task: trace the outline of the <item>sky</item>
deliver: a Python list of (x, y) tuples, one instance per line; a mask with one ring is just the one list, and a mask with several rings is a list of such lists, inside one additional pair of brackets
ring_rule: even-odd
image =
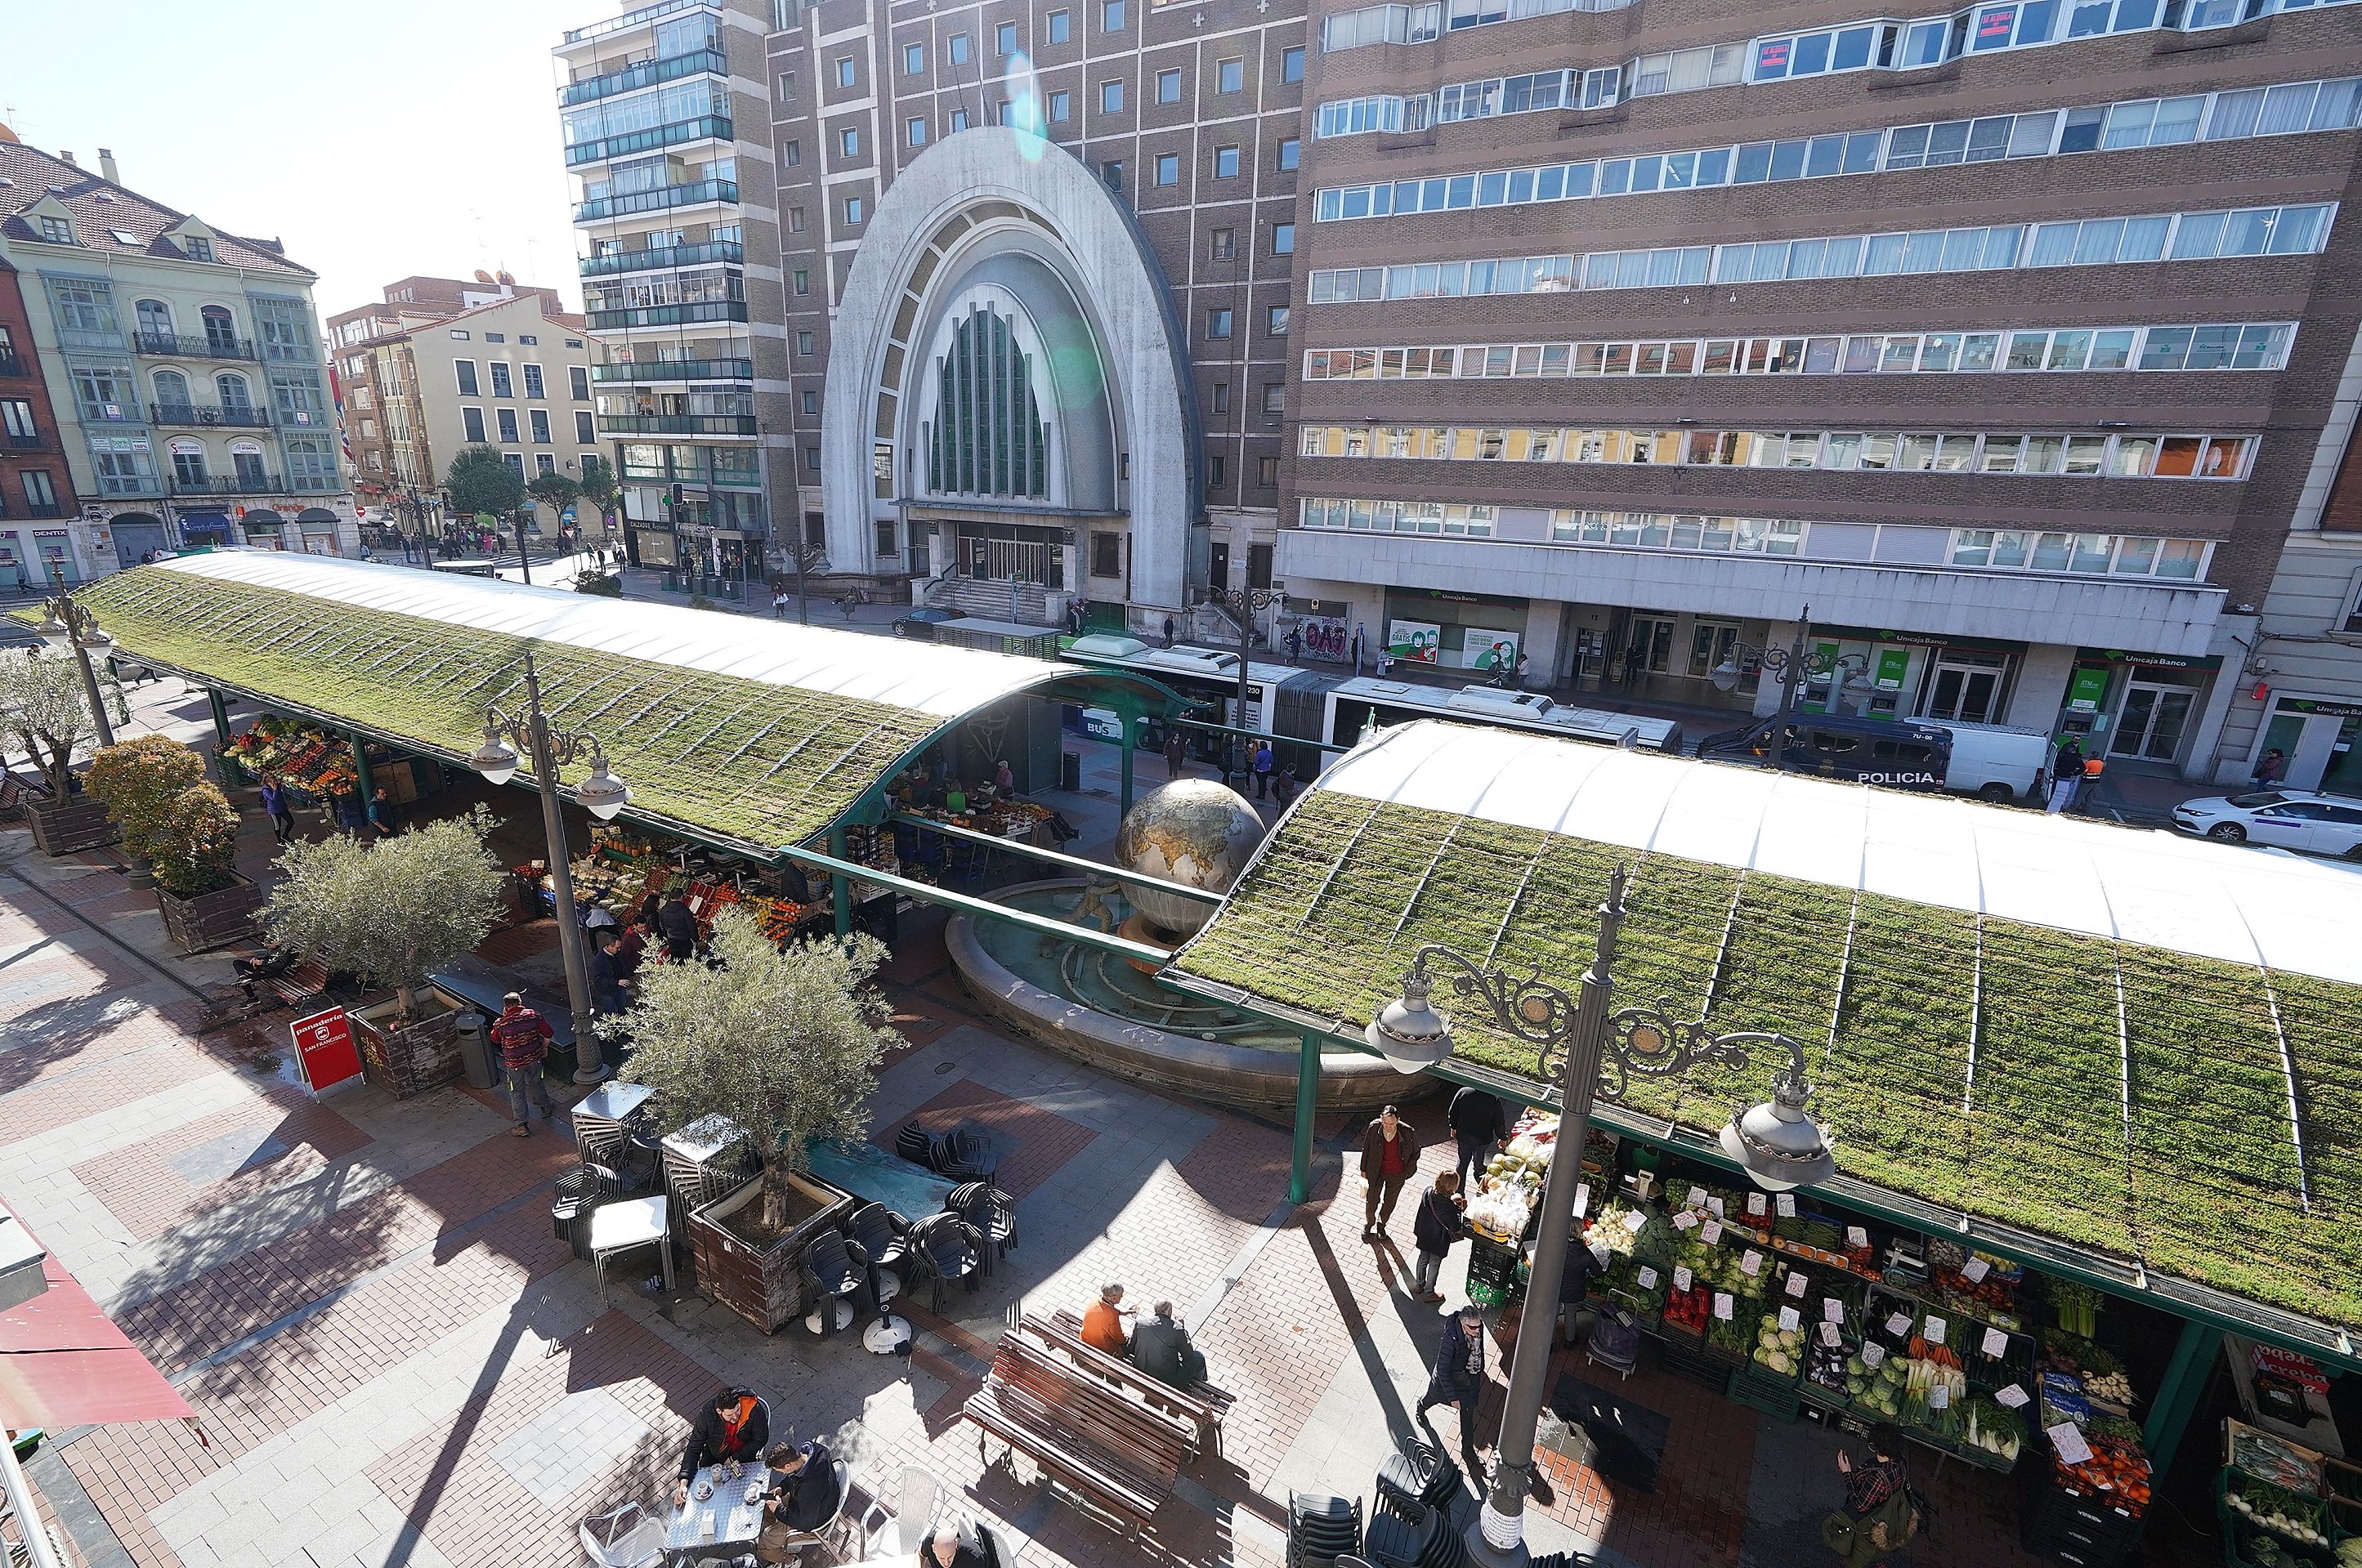
[(291, 259), (320, 274), (314, 294), (322, 318), (380, 297), (383, 284), (412, 274), (470, 278), (480, 267), (557, 289), (572, 309), (580, 305), (551, 51), (564, 29), (620, 13), (623, 0), (0, 0), (0, 118), (24, 141), (50, 151), (70, 150), (94, 173), (100, 147), (111, 148), (127, 188), (232, 233), (282, 240)]

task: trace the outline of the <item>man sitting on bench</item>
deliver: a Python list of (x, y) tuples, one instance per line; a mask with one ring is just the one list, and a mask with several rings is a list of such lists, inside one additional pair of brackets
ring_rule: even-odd
[(1187, 1389), (1207, 1380), (1207, 1363), (1204, 1354), (1194, 1347), (1187, 1331), (1175, 1320), (1172, 1302), (1158, 1301), (1150, 1319), (1136, 1324), (1132, 1336), (1131, 1361), (1138, 1367), (1175, 1387)]
[(1109, 1283), (1102, 1286), (1099, 1297), (1084, 1314), (1080, 1336), (1090, 1347), (1118, 1359), (1124, 1359), (1130, 1353), (1130, 1338), (1121, 1320), (1131, 1313), (1120, 1305), (1125, 1291), (1121, 1284)]

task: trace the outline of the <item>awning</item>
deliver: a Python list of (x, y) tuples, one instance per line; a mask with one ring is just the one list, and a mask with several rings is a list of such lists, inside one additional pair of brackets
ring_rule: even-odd
[(53, 1433), (77, 1426), (193, 1418), (195, 1413), (52, 1254), (45, 1262), (46, 1292), (0, 1316), (0, 1424), (18, 1431), (39, 1427)]

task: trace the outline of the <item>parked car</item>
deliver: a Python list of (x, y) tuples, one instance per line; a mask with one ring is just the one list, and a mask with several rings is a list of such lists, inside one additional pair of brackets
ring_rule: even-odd
[(2175, 825), (2183, 831), (2227, 843), (2249, 842), (2311, 853), (2362, 859), (2362, 801), (2302, 791), (2275, 789), (2226, 797), (2195, 799), (2180, 803), (2171, 812)]
[(1776, 766), (1783, 770), (1834, 779), (1873, 783), (1925, 790), (1939, 790), (1947, 774), (1953, 743), (1948, 731), (1923, 722), (1867, 719), (1853, 715), (1796, 714), (1783, 720), (1775, 715), (1742, 728), (1704, 737), (1697, 753), (1700, 758), (1761, 765), (1785, 723), (1785, 738), (1777, 740)]
[(2053, 743), (2047, 732), (2030, 728), (1926, 718), (1912, 723), (1943, 729), (1951, 736), (1951, 748), (1943, 788), (2000, 803), (2040, 801), (2047, 787), (2047, 773), (2053, 753)]

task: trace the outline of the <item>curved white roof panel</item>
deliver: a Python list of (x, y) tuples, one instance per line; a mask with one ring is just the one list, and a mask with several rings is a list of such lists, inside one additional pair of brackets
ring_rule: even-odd
[(2067, 817), (2005, 810), (1956, 797), (1915, 794), (1482, 728), (1420, 721), (1394, 728), (1322, 771), (1311, 788), (1849, 889), (2347, 983), (2362, 984), (2362, 867)]
[(281, 552), (233, 550), (175, 558), (152, 569), (314, 596), (349, 605), (894, 706), (950, 719), (962, 716), (1009, 694), (1065, 673), (1043, 661), (896, 638), (515, 584), (487, 579)]

